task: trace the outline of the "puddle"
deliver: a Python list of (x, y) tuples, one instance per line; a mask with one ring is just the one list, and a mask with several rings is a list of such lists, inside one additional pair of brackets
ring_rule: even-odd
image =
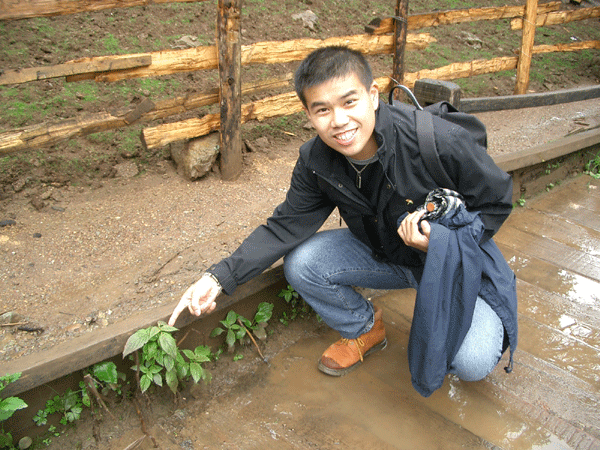
[(539, 448), (570, 448), (550, 433), (510, 412), (505, 404), (497, 401), (485, 382), (465, 383), (450, 377), (441, 389), (428, 399), (418, 396), (410, 382), (406, 354), (407, 334), (387, 325), (389, 342), (388, 348), (369, 357), (361, 367), (346, 376), (339, 378), (323, 375), (316, 369), (316, 361), (326, 346), (337, 338), (333, 331), (321, 337), (302, 340), (272, 359), (268, 367), (255, 374), (258, 379), (250, 386), (242, 387), (212, 403), (195, 415), (189, 415), (185, 421), (180, 437), (190, 440), (195, 448), (252, 449), (276, 448), (363, 449), (371, 448), (384, 449), (440, 449), (489, 448), (489, 443), (505, 448), (520, 450)]

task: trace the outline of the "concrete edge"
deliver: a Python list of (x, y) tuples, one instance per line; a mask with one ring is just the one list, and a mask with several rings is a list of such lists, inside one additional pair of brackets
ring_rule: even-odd
[[(140, 312), (122, 321), (57, 345), (53, 348), (29, 355), (9, 363), (0, 363), (0, 375), (22, 372), (21, 378), (16, 382), (9, 384), (1, 394), (0, 398), (17, 395), (59, 378), (115, 356), (121, 353), (128, 338), (139, 329), (149, 327), (160, 321), (167, 321), (175, 304), (167, 304), (151, 310)], [(600, 129), (593, 129), (529, 149), (507, 155), (493, 157), (494, 161), (504, 170), (509, 173), (538, 165), (582, 150), (600, 143)], [(279, 262), (262, 274), (237, 289), (233, 296), (221, 295), (218, 300), (216, 312), (227, 308), (262, 290), (281, 282), (284, 278), (282, 262)], [(176, 325), (181, 328), (199, 319), (184, 313)]]

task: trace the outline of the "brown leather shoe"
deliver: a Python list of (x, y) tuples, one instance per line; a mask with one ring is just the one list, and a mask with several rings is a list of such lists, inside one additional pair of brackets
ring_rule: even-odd
[(355, 339), (349, 339), (343, 338), (331, 345), (323, 354), (318, 364), (318, 369), (326, 374), (334, 376), (341, 376), (346, 374), (358, 367), (366, 356), (377, 351), (385, 348), (387, 344), (386, 336), (382, 316), (382, 310), (374, 306), (374, 324), (371, 330)]

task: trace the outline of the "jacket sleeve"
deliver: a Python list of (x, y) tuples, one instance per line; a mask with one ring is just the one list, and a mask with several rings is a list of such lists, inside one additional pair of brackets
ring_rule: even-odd
[(441, 162), (456, 185), (459, 191), (465, 198), (468, 210), (480, 212), (485, 229), (481, 242), (487, 241), (496, 233), (512, 211), (512, 179), (508, 174), (499, 168), (487, 153), (486, 149), (477, 144), (471, 137), (467, 131), (446, 121), (434, 117), (436, 144)]
[(216, 276), (222, 286), (225, 293), (231, 295), (238, 286), (248, 281), (259, 274), (311, 236), (319, 229), (334, 209), (334, 205), (326, 198), (318, 187), (315, 175), (305, 165), (303, 159), (299, 158), (294, 169), (290, 185), (285, 201), (278, 206), (271, 217), (262, 225), (255, 229), (241, 244), (232, 255), (209, 268), (208, 271)]

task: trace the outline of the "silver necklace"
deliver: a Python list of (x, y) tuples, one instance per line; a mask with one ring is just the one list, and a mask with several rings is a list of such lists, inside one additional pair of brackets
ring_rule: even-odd
[[(356, 168), (350, 157), (346, 156), (347, 161), (349, 162), (352, 167), (356, 172), (356, 187), (361, 190), (362, 184), (362, 177), (361, 175), (364, 170), (373, 162), (377, 160), (378, 160), (378, 156), (374, 155), (373, 157), (368, 160), (363, 161), (362, 160), (360, 165), (365, 165), (360, 170)], [(353, 160), (356, 161), (358, 160)]]

